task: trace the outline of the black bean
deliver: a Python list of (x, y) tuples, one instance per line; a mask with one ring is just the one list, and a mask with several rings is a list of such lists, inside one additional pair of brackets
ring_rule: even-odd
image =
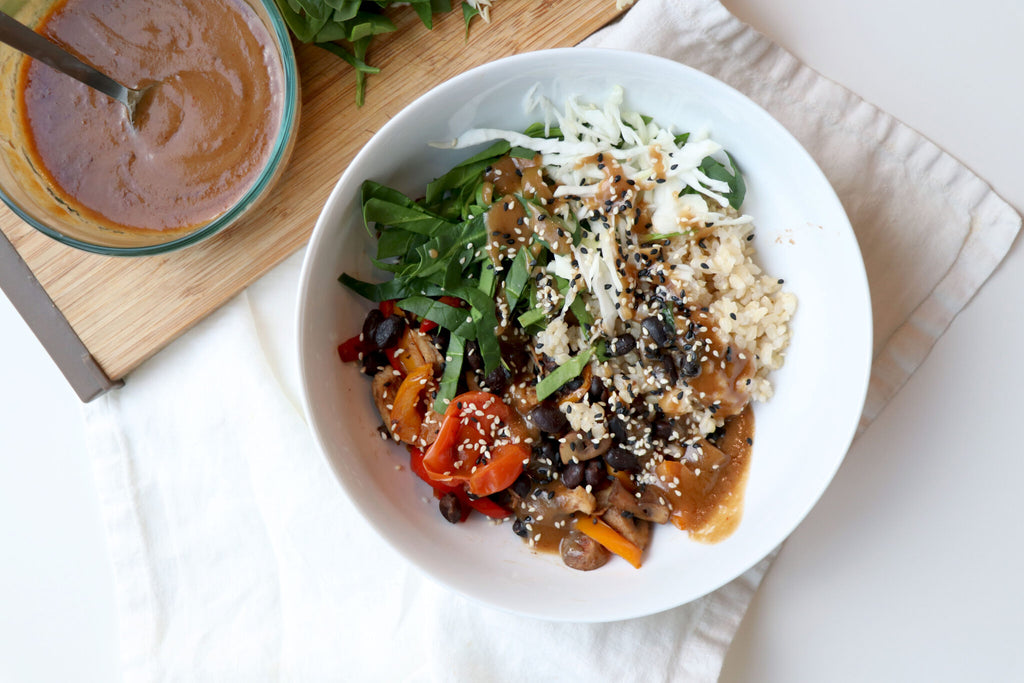
[(667, 419), (657, 419), (651, 423), (651, 437), (664, 441), (668, 440), (675, 431), (672, 422)]
[(664, 347), (670, 344), (672, 340), (672, 336), (664, 320), (659, 316), (652, 316), (643, 320), (641, 324), (658, 347)]
[(583, 463), (578, 461), (573, 461), (566, 465), (562, 472), (561, 476), (562, 482), (567, 488), (572, 489), (576, 488), (584, 482), (585, 474), (585, 467)]
[(508, 386), (510, 375), (503, 365), (500, 365), (485, 376), (484, 383), (488, 391), (495, 394), (500, 395), (504, 393)]
[(450, 492), (443, 495), (439, 501), (439, 508), (442, 515), (447, 521), (453, 524), (457, 523), (461, 521), (462, 513), (462, 509), (461, 504), (457, 496)]
[(559, 449), (559, 445), (556, 441), (550, 440), (546, 440), (541, 443), (541, 447), (540, 449), (542, 457), (547, 460), (556, 467), (560, 461)]
[(534, 449), (530, 459), (525, 468), (525, 472), (536, 485), (543, 485), (551, 482), (558, 471), (558, 466), (560, 462), (557, 443), (546, 441), (539, 447)]
[(515, 534), (521, 537), (525, 538), (528, 534), (528, 530), (525, 525), (523, 521), (517, 518), (512, 525), (512, 529)]
[(701, 373), (701, 364), (695, 360), (687, 360), (682, 367), (682, 373), (684, 377), (690, 378), (699, 376)]
[(612, 417), (608, 419), (608, 426), (616, 442), (622, 444), (627, 442), (628, 435), (625, 422), (615, 414)]
[(564, 395), (571, 394), (582, 386), (584, 381), (583, 377), (579, 375), (570, 380), (560, 387), (559, 393)]
[(368, 375), (372, 376), (384, 368), (390, 367), (389, 361), (384, 353), (380, 351), (371, 351), (363, 354), (362, 363), (363, 371)]
[(484, 369), (484, 365), (482, 357), (479, 350), (479, 343), (475, 340), (470, 340), (466, 342), (465, 349), (465, 359), (471, 369), (477, 372), (482, 372)]
[(378, 309), (372, 309), (367, 315), (362, 326), (363, 346), (366, 351), (373, 351), (378, 349), (375, 337), (377, 328), (384, 319), (383, 313)]
[(674, 385), (678, 379), (678, 374), (674, 360), (670, 354), (666, 354), (662, 359), (662, 363), (666, 373), (667, 378), (669, 379), (669, 383)]
[(406, 320), (402, 317), (397, 315), (393, 315), (386, 318), (380, 322), (375, 331), (374, 340), (378, 348), (385, 350), (395, 347), (399, 342), (406, 326)]
[(724, 425), (718, 427), (710, 434), (706, 437), (708, 441), (716, 445), (718, 445), (719, 440), (725, 435), (725, 429)]
[(622, 471), (634, 471), (638, 468), (639, 462), (637, 456), (631, 451), (618, 446), (613, 446), (604, 456), (606, 463), (614, 469)]
[(597, 403), (605, 399), (605, 389), (603, 381), (598, 377), (594, 376), (591, 380), (591, 384), (588, 393), (588, 398), (591, 404)]
[(590, 486), (593, 491), (598, 491), (608, 486), (610, 482), (606, 467), (604, 461), (600, 458), (595, 458), (587, 461), (584, 470), (584, 475), (586, 483)]
[(532, 485), (529, 477), (526, 473), (522, 473), (511, 486), (511, 491), (521, 498), (525, 498), (529, 494)]
[(555, 435), (561, 435), (567, 432), (569, 428), (569, 423), (565, 416), (555, 403), (548, 401), (544, 401), (531, 410), (529, 414), (529, 420), (542, 431)]
[(636, 339), (632, 334), (626, 333), (619, 336), (612, 338), (607, 345), (607, 355), (614, 357), (622, 356), (634, 350), (636, 346)]

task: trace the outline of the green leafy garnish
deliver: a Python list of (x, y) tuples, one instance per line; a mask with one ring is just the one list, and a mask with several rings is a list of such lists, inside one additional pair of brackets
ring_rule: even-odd
[(537, 400), (544, 400), (562, 386), (581, 374), (593, 354), (593, 349), (588, 348), (558, 367), (538, 382), (536, 386)]
[[(365, 80), (367, 75), (378, 73), (379, 69), (366, 63), (366, 54), (373, 37), (397, 30), (394, 23), (382, 12), (390, 6), (399, 4), (399, 0), (274, 0), (292, 34), (302, 43), (313, 43), (340, 57), (355, 69), (357, 83), (356, 104), (362, 106), (365, 96)], [(433, 28), (433, 15), (451, 11), (451, 0), (405, 0), (428, 30)], [(480, 12), (466, 2), (461, 2), (468, 37), (470, 22)]]
[(397, 301), (397, 305), (400, 309), (414, 314), (423, 319), (437, 323), (441, 327), (449, 330), (454, 334), (468, 338), (475, 338), (477, 330), (476, 325), (466, 309), (450, 305), (439, 300), (417, 294)]
[(518, 317), (517, 321), (522, 328), (528, 328), (538, 323), (545, 321), (546, 317), (545, 311), (541, 308), (537, 307), (527, 311)]
[(508, 153), (510, 149), (509, 143), (505, 141), (499, 141), (480, 153), (460, 163), (447, 173), (427, 185), (425, 199), (426, 204), (433, 204), (439, 200), (445, 192), (463, 187), (469, 183), (475, 183), (486, 168), (502, 156)]
[(448, 404), (456, 395), (464, 357), (465, 339), (453, 332), (450, 339), (446, 354), (446, 362), (443, 374), (435, 400), (434, 407), (435, 412), (443, 414), (447, 408)]
[[(728, 168), (721, 162), (710, 156), (704, 158), (699, 167), (702, 172), (713, 180), (724, 182), (728, 185), (730, 191), (722, 193), (731, 207), (738, 210), (744, 201), (746, 190), (745, 182), (733, 157), (727, 152), (725, 153), (733, 170)], [(694, 188), (686, 187), (681, 191), (679, 195), (695, 193)]]
[(528, 246), (524, 245), (518, 251), (512, 263), (505, 281), (505, 293), (508, 306), (510, 311), (514, 310), (528, 284), (533, 264), (533, 259)]
[(673, 232), (669, 233), (650, 233), (644, 236), (639, 240), (643, 243), (647, 243), (660, 240), (684, 236), (690, 233), (686, 232)]

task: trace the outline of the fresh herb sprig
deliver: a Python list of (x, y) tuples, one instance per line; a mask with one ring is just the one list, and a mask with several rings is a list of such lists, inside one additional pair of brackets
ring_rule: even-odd
[[(382, 12), (391, 5), (397, 4), (400, 0), (274, 0), (291, 32), (299, 42), (316, 44), (346, 61), (355, 69), (357, 82), (356, 103), (361, 107), (365, 99), (365, 80), (368, 74), (378, 73), (379, 69), (366, 63), (367, 51), (374, 37), (397, 30), (394, 23)], [(451, 11), (451, 0), (404, 0), (418, 16), (427, 29), (433, 29), (433, 15)], [(462, 12), (468, 34), (470, 22), (481, 13), (472, 3), (461, 2)]]

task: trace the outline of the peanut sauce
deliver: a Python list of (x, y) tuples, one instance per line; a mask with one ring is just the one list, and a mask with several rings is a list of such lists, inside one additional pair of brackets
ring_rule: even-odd
[(159, 83), (140, 103), (137, 125), (134, 129), (122, 105), (34, 60), (26, 60), (20, 76), (21, 117), (34, 165), (49, 176), (60, 200), (103, 226), (137, 232), (190, 230), (224, 213), (248, 191), (266, 165), (282, 123), (284, 71), (271, 35), (254, 10), (242, 0), (203, 2), (199, 0), (67, 0), (57, 5), (36, 30), (131, 88)]
[(690, 538), (705, 543), (716, 543), (728, 537), (736, 528), (741, 520), (745, 487), (748, 474), (754, 431), (753, 408), (748, 404), (741, 412), (725, 421), (724, 432), (715, 445), (704, 439), (700, 440), (697, 446), (689, 446), (682, 461), (666, 461), (658, 465), (657, 471), (663, 483), (657, 486), (672, 509), (670, 520), (678, 528), (690, 532)]
[[(558, 223), (549, 214), (561, 201), (554, 198), (553, 189), (544, 178), (541, 154), (537, 154), (528, 159), (506, 155), (494, 163), (484, 174), (484, 201), (492, 201), (495, 196), (499, 197), (487, 212), (488, 252), (493, 262), (500, 262), (501, 253), (505, 251), (515, 252), (522, 246), (530, 243), (534, 234), (544, 240), (555, 253), (565, 254), (571, 252), (570, 235), (560, 235)], [(546, 210), (537, 209), (527, 212), (519, 197), (529, 200), (538, 200)]]
[(697, 309), (692, 315), (693, 322), (701, 327), (701, 331), (697, 335), (702, 342), (701, 355), (701, 374), (687, 381), (700, 401), (707, 407), (717, 404), (716, 417), (727, 417), (738, 414), (749, 403), (750, 395), (747, 386), (755, 371), (754, 364), (750, 362), (749, 353), (733, 345), (725, 343), (714, 331), (712, 316)]

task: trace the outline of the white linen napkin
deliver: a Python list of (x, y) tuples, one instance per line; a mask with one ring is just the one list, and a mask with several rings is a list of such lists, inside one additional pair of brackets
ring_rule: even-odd
[[(725, 652), (771, 557), (708, 597), (658, 615), (610, 624), (547, 623), (501, 613), (468, 601), (425, 579), (363, 524), (311, 440), (301, 412), (293, 336), (294, 303), (300, 260), (298, 253), (132, 373), (124, 388), (83, 407), (116, 584), (124, 677), (131, 681), (509, 680), (529, 677), (544, 680), (709, 681), (717, 678)], [(876, 355), (862, 428), (877, 415), (1000, 261), (1020, 228), (1020, 217), (971, 172), (914, 131), (816, 73), (729, 14), (716, 0), (640, 0), (621, 21), (586, 41), (588, 45), (641, 50), (675, 59), (711, 74), (749, 95), (791, 130), (823, 168), (847, 209), (863, 250), (873, 297)]]

